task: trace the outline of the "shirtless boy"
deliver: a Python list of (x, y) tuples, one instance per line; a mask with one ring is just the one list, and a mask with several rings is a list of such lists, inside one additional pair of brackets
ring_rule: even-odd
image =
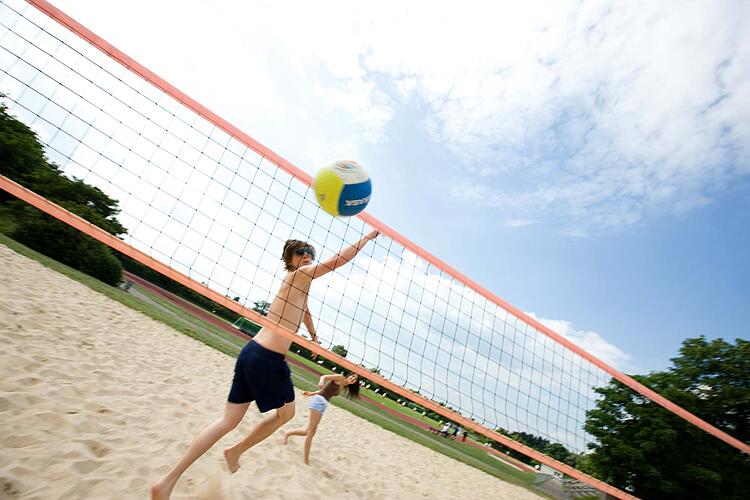
[[(251, 402), (255, 401), (260, 413), (276, 410), (258, 423), (243, 440), (223, 451), (230, 472), (234, 473), (239, 467), (239, 457), (246, 451), (269, 436), (294, 416), (295, 410), (293, 385), (285, 356), (292, 341), (270, 329), (262, 329), (242, 350), (237, 359), (234, 377), (223, 415), (200, 431), (176, 465), (162, 478), (152, 486), (152, 499), (168, 499), (177, 481), (187, 468), (241, 422)], [(303, 321), (313, 340), (317, 342), (317, 336), (307, 304), (308, 293), (312, 281), (346, 264), (370, 241), (377, 237), (379, 231), (372, 231), (360, 240), (324, 262), (314, 263), (315, 251), (311, 245), (298, 240), (287, 240), (282, 255), (287, 273), (277, 294), (270, 307), (267, 318), (279, 326), (295, 333)]]

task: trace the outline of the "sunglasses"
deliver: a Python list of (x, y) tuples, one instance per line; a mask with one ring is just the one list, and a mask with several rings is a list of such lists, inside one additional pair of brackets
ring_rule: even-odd
[(295, 255), (303, 255), (307, 254), (308, 255), (313, 259), (315, 258), (315, 253), (314, 249), (308, 246), (295, 250)]

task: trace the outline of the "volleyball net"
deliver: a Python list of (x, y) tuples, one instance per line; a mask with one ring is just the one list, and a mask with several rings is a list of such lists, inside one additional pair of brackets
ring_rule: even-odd
[[(44, 1), (7, 0), (0, 3), (0, 89), (9, 112), (33, 129), (45, 147), (47, 158), (69, 176), (97, 187), (120, 204), (117, 218), (128, 231), (118, 239), (8, 179), (0, 177), (0, 187), (147, 266), (267, 328), (273, 328), (304, 347), (440, 415), (620, 498), (629, 495), (508, 438), (495, 430), (530, 434), (562, 445), (572, 453), (584, 453), (593, 438), (584, 431), (586, 412), (596, 407), (596, 388), (606, 386), (613, 378), (744, 452), (749, 447), (642, 386), (504, 301), (368, 214), (349, 219), (333, 218), (319, 208), (312, 190), (310, 176), (248, 136)], [(352, 262), (314, 281), (310, 289), (308, 306), (316, 320), (321, 347), (276, 326), (253, 310), (253, 304), (272, 301), (285, 273), (282, 251), (286, 239), (305, 240), (316, 248), (319, 262), (335, 255), (376, 227), (382, 236), (366, 245)], [(327, 350), (338, 344), (348, 350), (345, 359)]]

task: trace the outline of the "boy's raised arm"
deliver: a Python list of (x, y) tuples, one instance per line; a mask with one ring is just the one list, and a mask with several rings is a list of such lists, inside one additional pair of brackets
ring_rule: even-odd
[(339, 254), (317, 264), (313, 264), (301, 267), (298, 270), (313, 279), (324, 275), (333, 270), (342, 266), (354, 258), (361, 249), (365, 246), (368, 241), (373, 240), (379, 235), (379, 231), (373, 230), (357, 242), (341, 251)]

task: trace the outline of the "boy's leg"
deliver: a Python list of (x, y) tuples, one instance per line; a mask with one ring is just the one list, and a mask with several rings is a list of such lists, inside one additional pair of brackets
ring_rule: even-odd
[(152, 499), (168, 498), (176, 482), (188, 467), (216, 443), (222, 437), (237, 426), (244, 416), (250, 403), (237, 404), (228, 402), (225, 407), (224, 415), (220, 418), (203, 428), (193, 440), (184, 454), (175, 466), (161, 479), (152, 486)]
[(293, 418), (295, 411), (295, 403), (292, 401), (279, 408), (272, 414), (266, 417), (251, 430), (247, 437), (235, 445), (225, 449), (224, 453), (230, 472), (234, 473), (239, 467), (239, 458), (245, 451), (274, 433), (279, 427)]
[(322, 413), (316, 410), (310, 409), (309, 416), (309, 423), (308, 428), (306, 433), (306, 437), (304, 449), (304, 463), (309, 465), (309, 456), (312, 440), (316, 432), (319, 423), (322, 417)]

